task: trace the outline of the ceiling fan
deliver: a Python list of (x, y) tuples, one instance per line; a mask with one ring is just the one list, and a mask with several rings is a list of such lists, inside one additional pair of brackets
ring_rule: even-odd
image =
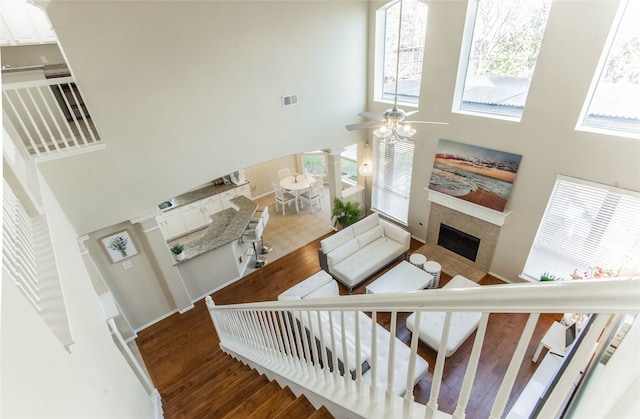
[(406, 118), (418, 112), (416, 111), (407, 112), (397, 107), (400, 53), (402, 26), (402, 16), (403, 0), (400, 1), (397, 54), (394, 99), (393, 108), (387, 110), (381, 115), (365, 111), (358, 114), (359, 116), (373, 120), (368, 122), (346, 125), (346, 129), (350, 131), (372, 128), (378, 128), (373, 132), (377, 137), (386, 139), (393, 136), (399, 139), (407, 139), (412, 137), (417, 131), (409, 125), (412, 123), (418, 123), (442, 125), (449, 125), (444, 122), (422, 121), (407, 121)]

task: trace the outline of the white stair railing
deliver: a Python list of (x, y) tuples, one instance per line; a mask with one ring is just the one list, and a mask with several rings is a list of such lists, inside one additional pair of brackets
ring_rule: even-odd
[[(216, 306), (211, 298), (207, 296), (207, 304), (223, 350), (264, 372), (293, 382), (311, 394), (337, 405), (356, 416), (371, 417), (451, 417), (439, 411), (437, 405), (444, 369), (445, 351), (438, 352), (434, 369), (429, 400), (426, 406), (413, 402), (413, 369), (416, 361), (418, 344), (415, 333), (411, 342), (410, 359), (406, 366), (407, 381), (404, 399), (393, 393), (395, 339), (389, 339), (389, 356), (386, 365), (378, 365), (376, 353), (384, 348), (378, 348), (376, 320), (379, 313), (391, 313), (390, 334), (394, 337), (398, 312), (447, 312), (440, 348), (446, 347), (451, 312), (482, 312), (453, 417), (464, 418), (477, 369), (490, 313), (528, 313), (529, 317), (523, 329), (491, 409), (491, 418), (503, 418), (508, 400), (540, 313), (598, 313), (583, 333), (582, 345), (567, 360), (566, 373), (543, 408), (545, 414), (560, 412), (577, 377), (591, 359), (595, 345), (614, 314), (639, 313), (640, 278), (530, 284), (511, 284), (459, 289), (437, 289), (423, 292), (357, 295), (318, 299)], [(371, 312), (372, 321), (371, 341), (361, 342), (359, 325), (347, 331), (345, 317), (357, 311)], [(361, 345), (371, 345), (370, 370), (371, 386), (362, 380)], [(377, 376), (387, 368), (388, 383), (379, 383)], [(337, 366), (340, 361), (344, 362), (343, 376), (337, 368), (330, 369), (329, 365)], [(346, 340), (354, 335), (355, 345), (347, 345)], [(416, 315), (415, 331), (419, 329), (420, 315)], [(355, 368), (355, 379), (347, 372)], [(348, 365), (350, 359), (355, 359), (356, 366)], [(328, 326), (330, 333), (323, 333), (323, 328)], [(330, 360), (324, 348), (330, 349)], [(354, 350), (355, 354), (346, 353), (348, 349)]]
[(24, 145), (29, 154), (37, 156), (48, 156), (101, 144), (102, 141), (92, 120), (85, 103), (77, 88), (73, 76), (49, 79), (3, 84), (3, 123), (11, 125)]

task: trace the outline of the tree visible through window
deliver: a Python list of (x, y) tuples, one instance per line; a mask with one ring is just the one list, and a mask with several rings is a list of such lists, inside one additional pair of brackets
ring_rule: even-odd
[(615, 34), (609, 47), (605, 49), (603, 55), (607, 57), (597, 75), (597, 83), (592, 95), (586, 105), (587, 108), (582, 119), (582, 124), (589, 127), (640, 134), (640, 1), (630, 1), (621, 3), (621, 11), (613, 29)]
[(480, 0), (468, 3), (470, 8), (476, 8), (474, 13), (469, 13), (465, 31), (474, 30), (469, 45), (462, 49), (469, 54), (461, 59), (460, 71), (464, 74), (464, 85), (457, 105), (460, 110), (500, 115), (519, 119), (522, 114), (547, 21), (551, 0)]
[(428, 6), (419, 0), (403, 0), (402, 11), (402, 30), (399, 55), (398, 51), (398, 40), (400, 1), (396, 2), (379, 10), (376, 19), (378, 31), (376, 42), (376, 60), (382, 71), (376, 71), (376, 80), (375, 93), (376, 100), (382, 100), (393, 101), (395, 97), (397, 58), (400, 57), (400, 64), (398, 68), (398, 101), (418, 105), (422, 73)]

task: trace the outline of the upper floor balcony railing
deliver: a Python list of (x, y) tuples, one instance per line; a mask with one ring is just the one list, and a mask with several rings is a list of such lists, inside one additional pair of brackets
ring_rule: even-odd
[[(435, 365), (429, 368), (432, 373), (429, 395), (426, 405), (414, 401), (414, 372), (418, 360), (418, 340), (414, 334), (408, 347), (399, 352), (397, 339), (381, 340), (375, 337), (385, 333), (376, 320), (380, 314), (390, 313), (389, 334), (396, 337), (398, 314), (402, 312), (422, 313), (416, 319), (415, 329), (420, 330), (420, 316), (429, 324), (428, 319), (439, 313), (446, 313), (439, 348), (446, 348), (453, 316), (466, 312), (479, 312), (481, 316), (459, 392), (454, 418), (462, 419), (468, 414), (467, 407), (479, 366), (483, 361), (481, 352), (491, 313), (527, 313), (527, 318), (510, 359), (506, 359), (503, 372), (496, 370), (493, 379), (499, 385), (489, 417), (523, 417), (511, 410), (508, 414), (505, 409), (539, 317), (541, 313), (592, 313), (564, 358), (551, 353), (553, 378), (543, 394), (540, 386), (540, 400), (536, 406), (538, 417), (554, 417), (563, 410), (580, 375), (589, 369), (590, 362), (607, 348), (613, 348), (613, 338), (623, 315), (639, 313), (640, 279), (626, 279), (578, 281), (536, 284), (514, 284), (452, 289), (446, 288), (421, 292), (343, 296), (338, 297), (216, 306), (211, 298), (207, 296), (207, 304), (219, 338), (221, 349), (273, 378), (314, 397), (320, 397), (327, 407), (339, 405), (346, 416), (372, 418), (377, 417), (430, 418), (451, 417), (437, 408), (443, 379), (446, 351), (438, 349)], [(398, 362), (397, 358), (402, 355), (404, 361)], [(402, 376), (401, 383), (393, 381)]]
[(49, 156), (102, 144), (102, 141), (92, 120), (91, 116), (75, 83), (73, 77), (56, 78), (3, 84), (3, 123), (5, 127), (11, 127), (13, 140), (22, 142), (28, 154), (38, 157)]

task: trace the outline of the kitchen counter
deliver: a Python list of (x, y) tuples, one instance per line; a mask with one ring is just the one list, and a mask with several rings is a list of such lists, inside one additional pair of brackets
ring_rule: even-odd
[(207, 198), (211, 196), (229, 191), (241, 186), (232, 183), (227, 185), (212, 185), (179, 195), (173, 198), (175, 204), (172, 208), (165, 210), (168, 212), (179, 207)]
[[(191, 240), (184, 242), (186, 257), (183, 261), (178, 262), (175, 264), (183, 264), (196, 257), (226, 245), (240, 238), (254, 215), (258, 205), (244, 196), (239, 196), (231, 199), (230, 201), (235, 208), (228, 208), (211, 216), (212, 222), (204, 231), (200, 236)], [(228, 187), (224, 190), (232, 189), (238, 185), (221, 185), (208, 187), (202, 189), (219, 188)], [(181, 197), (190, 196), (182, 199), (192, 199), (191, 195), (199, 196), (200, 190), (181, 195)], [(203, 198), (201, 197), (189, 202), (193, 202)], [(211, 195), (211, 191), (208, 195), (204, 195), (204, 197)]]

